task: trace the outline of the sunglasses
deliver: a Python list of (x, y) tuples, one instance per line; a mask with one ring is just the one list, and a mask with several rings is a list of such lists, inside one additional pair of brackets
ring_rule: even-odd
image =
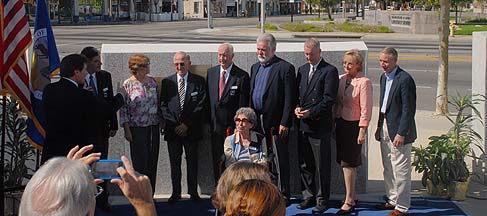
[(148, 64), (140, 64), (139, 67), (143, 67), (146, 68), (150, 66), (150, 63), (146, 63)]
[(244, 123), (249, 123), (249, 120), (246, 118), (241, 118), (243, 119), (237, 118), (236, 118), (233, 120), (237, 123), (241, 122)]
[(104, 190), (101, 186), (97, 185), (96, 184), (96, 188), (97, 190), (94, 196), (96, 197), (100, 195), (102, 193), (103, 193)]

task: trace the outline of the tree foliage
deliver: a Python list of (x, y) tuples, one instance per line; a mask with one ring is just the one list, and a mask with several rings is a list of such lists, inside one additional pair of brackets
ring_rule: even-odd
[(318, 15), (320, 16), (321, 10), (321, 8), (326, 8), (327, 10), (328, 18), (331, 19), (331, 8), (341, 2), (340, 0), (308, 0), (307, 2), (312, 5), (320, 8)]

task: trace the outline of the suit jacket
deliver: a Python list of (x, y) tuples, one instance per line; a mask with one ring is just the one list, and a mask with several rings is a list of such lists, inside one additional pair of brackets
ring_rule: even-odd
[[(101, 98), (109, 101), (112, 100), (113, 96), (113, 90), (111, 74), (106, 71), (102, 70), (98, 72), (96, 72), (97, 82), (97, 91), (98, 91), (97, 95)], [(109, 133), (109, 130), (118, 130), (118, 121), (117, 117), (116, 112), (115, 112), (107, 123), (105, 128), (106, 128), (105, 132)]]
[(118, 94), (108, 102), (96, 97), (89, 91), (79, 88), (74, 83), (62, 77), (59, 82), (49, 84), (45, 87), (43, 97), (43, 105), (46, 116), (46, 136), (45, 145), (43, 151), (43, 162), (49, 158), (55, 156), (65, 156), (71, 148), (77, 145), (84, 146), (92, 143), (93, 133), (95, 133), (93, 125), (93, 119), (103, 119), (107, 120), (111, 117), (112, 113), (117, 111), (123, 105), (124, 101), (122, 95)]
[(165, 141), (171, 141), (184, 138), (177, 135), (173, 129), (182, 123), (189, 127), (186, 138), (192, 140), (198, 140), (202, 134), (202, 111), (204, 108), (206, 97), (205, 81), (203, 77), (188, 72), (186, 92), (185, 99), (182, 112), (181, 112), (180, 107), (177, 78), (176, 73), (163, 79), (161, 86), (161, 111), (166, 123), (165, 126)]
[(248, 106), (249, 101), (250, 81), (249, 74), (234, 64), (233, 64), (226, 83), (221, 99), (219, 99), (219, 84), (221, 76), (220, 75), (220, 65), (208, 69), (207, 81), (207, 85), (209, 108), (211, 115), (210, 123), (212, 132), (225, 136), (228, 126), (232, 132), (235, 127), (234, 118), (236, 112), (239, 108)]
[(386, 83), (386, 78), (383, 74), (380, 78), (380, 95), (378, 128), (383, 127), (384, 117), (387, 121), (387, 127), (391, 141), (395, 139), (393, 138), (398, 134), (405, 137), (405, 143), (408, 144), (414, 142), (417, 137), (416, 127), (414, 118), (416, 110), (416, 86), (412, 77), (405, 71), (398, 67), (388, 96), (385, 115), (380, 112), (380, 111), (385, 95), (384, 95)]
[(309, 83), (308, 80), (310, 68), (310, 64), (303, 64), (298, 70), (297, 78), (299, 85), (299, 96), (298, 100), (299, 102), (298, 107), (301, 107), (301, 110), (310, 110), (310, 115), (308, 118), (299, 120), (300, 124), (299, 125), (300, 130), (308, 133), (312, 136), (321, 137), (324, 130), (331, 131), (333, 121), (332, 116), (333, 112), (332, 107), (336, 101), (339, 81), (337, 68), (334, 66), (321, 59), (315, 70), (315, 71)]
[[(274, 129), (273, 133), (277, 134), (280, 124), (289, 128), (292, 124), (292, 119), (296, 102), (296, 75), (294, 66), (288, 62), (276, 56), (274, 56), (270, 61), (271, 67), (265, 90), (263, 97), (263, 106), (261, 110), (255, 110), (257, 115), (263, 114), (263, 124), (265, 131), (267, 131), (272, 128)], [(250, 106), (255, 109), (254, 105), (252, 101), (252, 97), (254, 90), (257, 75), (260, 65), (259, 61), (251, 66), (251, 77), (250, 84), (251, 82), (250, 97)], [(259, 124), (255, 129), (259, 132), (263, 132)], [(258, 120), (260, 121), (260, 117), (258, 115)]]
[[(96, 144), (109, 144), (107, 143), (109, 136), (109, 130), (118, 130), (118, 124), (116, 112), (113, 112), (109, 119), (94, 119), (93, 122), (97, 122), (97, 124), (93, 126), (96, 127)], [(113, 91), (111, 75), (109, 72), (102, 70), (96, 73), (97, 97), (106, 101), (109, 101), (113, 99)]]

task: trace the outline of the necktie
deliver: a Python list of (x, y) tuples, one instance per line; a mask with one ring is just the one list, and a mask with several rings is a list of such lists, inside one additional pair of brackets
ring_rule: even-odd
[(185, 85), (184, 78), (181, 78), (179, 82), (179, 88), (178, 92), (179, 94), (180, 108), (181, 112), (183, 110), (185, 99)]
[(311, 66), (311, 71), (310, 69), (308, 80), (308, 85), (311, 80), (314, 74), (315, 70), (314, 66)]
[(89, 78), (89, 87), (91, 87), (93, 91), (93, 93), (96, 97), (97, 94), (96, 87), (95, 87), (93, 75), (90, 75)]
[(225, 82), (226, 78), (225, 80), (226, 75), (226, 71), (225, 69), (222, 73), (219, 83), (219, 100), (221, 99), (225, 86)]

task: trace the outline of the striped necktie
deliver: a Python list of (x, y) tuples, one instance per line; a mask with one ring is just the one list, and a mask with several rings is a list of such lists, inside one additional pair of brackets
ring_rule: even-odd
[(183, 111), (185, 99), (185, 83), (184, 78), (181, 78), (179, 82), (179, 88), (178, 92), (179, 94), (180, 110)]
[(95, 86), (94, 81), (93, 75), (90, 75), (89, 78), (89, 87), (91, 87), (93, 91), (93, 93), (96, 97), (97, 95), (97, 90)]
[(309, 84), (314, 74), (315, 70), (314, 66), (311, 66), (311, 71), (310, 69), (308, 80), (308, 84)]

